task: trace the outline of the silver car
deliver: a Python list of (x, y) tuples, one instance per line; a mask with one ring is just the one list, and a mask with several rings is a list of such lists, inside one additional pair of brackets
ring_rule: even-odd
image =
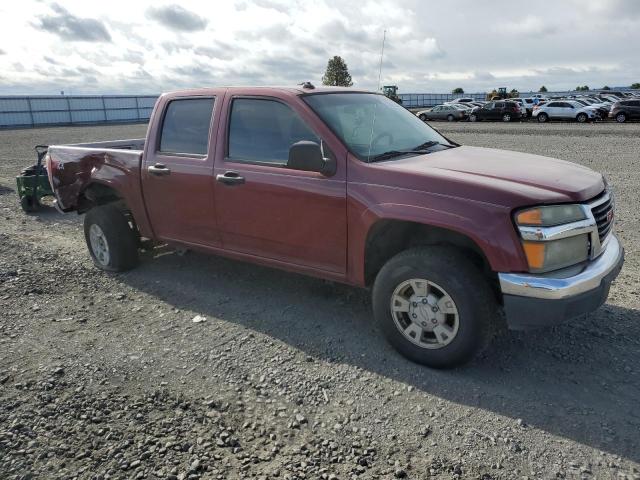
[(446, 120), (451, 122), (453, 121), (468, 120), (468, 115), (469, 109), (465, 108), (459, 108), (453, 105), (438, 105), (430, 109), (417, 112), (416, 114), (422, 121), (433, 120)]

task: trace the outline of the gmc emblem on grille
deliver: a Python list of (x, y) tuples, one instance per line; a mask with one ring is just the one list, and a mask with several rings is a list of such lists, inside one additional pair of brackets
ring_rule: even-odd
[(607, 223), (609, 223), (613, 220), (614, 214), (613, 209), (612, 209), (607, 212), (606, 220), (607, 218)]

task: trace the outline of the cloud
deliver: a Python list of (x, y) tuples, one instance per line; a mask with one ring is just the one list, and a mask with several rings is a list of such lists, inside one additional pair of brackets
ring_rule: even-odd
[(213, 59), (224, 60), (230, 60), (237, 57), (243, 52), (242, 48), (235, 47), (221, 43), (220, 43), (215, 45), (199, 46), (193, 50), (196, 55), (203, 56)]
[(6, 51), (2, 49), (0, 49), (0, 55), (5, 55), (6, 53)]
[(504, 22), (499, 22), (499, 24), (494, 26), (494, 31), (499, 32), (501, 31), (513, 35), (540, 36), (556, 34), (560, 29), (554, 22), (555, 18), (542, 18), (532, 15), (526, 15), (523, 20), (518, 21), (506, 19)]
[(169, 29), (184, 32), (190, 32), (203, 30), (207, 27), (208, 20), (176, 4), (157, 7), (149, 7), (147, 10), (147, 16), (151, 19), (156, 21)]
[(495, 80), (496, 77), (491, 73), (489, 72), (481, 72), (475, 71), (477, 72), (473, 72), (472, 77), (473, 79), (483, 81), (490, 81)]
[(63, 7), (55, 3), (50, 6), (54, 10), (54, 14), (43, 15), (39, 17), (39, 23), (37, 27), (50, 33), (52, 33), (64, 40), (73, 41), (96, 42), (111, 42), (112, 38), (109, 32), (103, 23), (98, 20), (91, 18), (82, 18), (75, 16), (69, 12)]

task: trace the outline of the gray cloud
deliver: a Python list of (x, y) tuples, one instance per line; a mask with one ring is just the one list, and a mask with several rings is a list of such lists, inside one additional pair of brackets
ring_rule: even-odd
[(0, 49), (0, 55), (5, 55), (6, 53), (6, 51), (2, 49)]
[(219, 43), (215, 45), (201, 46), (196, 47), (193, 51), (197, 55), (203, 56), (214, 59), (226, 60), (230, 60), (242, 54), (244, 49), (238, 47), (234, 47), (223, 43)]
[(97, 42), (110, 42), (112, 39), (109, 32), (103, 23), (98, 20), (90, 18), (82, 18), (75, 16), (69, 12), (63, 7), (55, 3), (50, 6), (54, 12), (53, 14), (39, 16), (39, 22), (36, 26), (41, 29), (57, 35), (63, 40), (74, 41)]
[(202, 30), (206, 28), (208, 20), (176, 4), (157, 7), (150, 7), (147, 11), (147, 16), (168, 28), (173, 30), (187, 32)]

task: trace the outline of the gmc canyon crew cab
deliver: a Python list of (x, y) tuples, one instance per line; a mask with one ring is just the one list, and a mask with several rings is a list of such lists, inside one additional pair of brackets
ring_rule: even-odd
[(181, 91), (162, 95), (154, 107), (146, 139), (49, 147), (47, 160), (48, 172), (60, 211), (84, 213), (84, 230), (89, 252), (97, 267), (115, 272), (135, 267), (141, 240), (213, 253), (372, 289), (373, 316), (392, 345), (409, 359), (432, 367), (449, 367), (469, 361), (504, 317), (512, 330), (555, 324), (597, 309), (606, 300), (610, 285), (622, 267), (624, 251), (613, 232), (614, 198), (602, 175), (580, 165), (535, 155), (457, 145), (384, 95), (351, 89), (315, 88), (309, 84), (298, 88), (229, 87)]

